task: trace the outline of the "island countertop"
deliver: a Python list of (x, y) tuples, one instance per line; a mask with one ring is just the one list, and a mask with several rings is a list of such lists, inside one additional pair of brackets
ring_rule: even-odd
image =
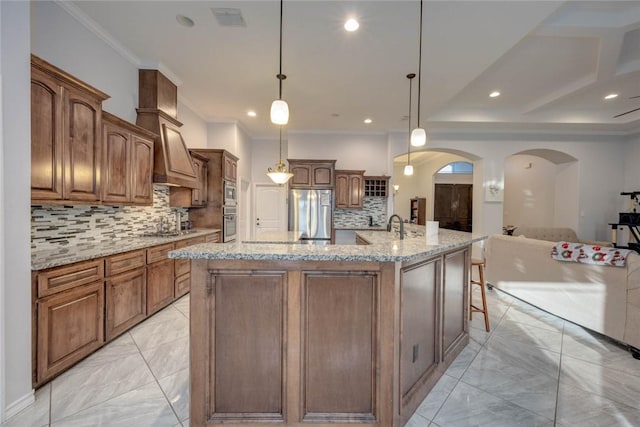
[(474, 243), (486, 239), (487, 235), (440, 229), (437, 244), (428, 244), (424, 235), (407, 238), (400, 240), (396, 233), (383, 231), (369, 231), (361, 230), (355, 231), (359, 236), (371, 244), (367, 245), (317, 245), (293, 243), (289, 244), (248, 243), (200, 244), (169, 252), (169, 258), (237, 260), (297, 261), (301, 260), (316, 261), (364, 261), (381, 262), (410, 261), (437, 254)]

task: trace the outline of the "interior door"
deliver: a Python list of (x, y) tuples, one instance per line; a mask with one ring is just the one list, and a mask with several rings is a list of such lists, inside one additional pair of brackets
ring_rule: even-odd
[(434, 221), (439, 221), (441, 228), (465, 231), (471, 232), (472, 226), (472, 184), (435, 184), (434, 201)]
[(254, 206), (255, 218), (253, 230), (253, 235), (256, 236), (261, 232), (270, 231), (286, 231), (286, 187), (274, 184), (256, 184), (255, 193)]

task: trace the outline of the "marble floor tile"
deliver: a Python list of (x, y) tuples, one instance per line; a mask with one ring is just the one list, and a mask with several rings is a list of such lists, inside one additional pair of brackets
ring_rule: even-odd
[(160, 387), (161, 387), (178, 417), (181, 421), (189, 418), (189, 383), (189, 369), (187, 368), (159, 380)]
[(144, 358), (148, 364), (154, 376), (159, 379), (164, 378), (179, 371), (189, 367), (189, 336), (168, 342), (164, 342), (158, 346), (141, 349)]
[(183, 427), (190, 427), (190, 423), (189, 419), (187, 419), (183, 421), (182, 424)]
[(445, 373), (438, 381), (430, 392), (417, 409), (416, 413), (428, 420), (432, 420), (451, 392), (459, 380), (446, 374)]
[(43, 427), (49, 425), (50, 409), (50, 398), (51, 388), (50, 383), (38, 389), (35, 393), (35, 402), (2, 424), (2, 427)]
[[(469, 328), (469, 332), (470, 342), (473, 342), (481, 346), (489, 339), (492, 329), (490, 329), (490, 332), (486, 332), (484, 325), (482, 328), (472, 327)], [(494, 328), (494, 325), (490, 324), (490, 328)]]
[(556, 418), (558, 426), (564, 425), (569, 426), (600, 427), (612, 427), (616, 426), (634, 427), (640, 425), (640, 407), (637, 405), (633, 407), (614, 401), (574, 386), (574, 385), (561, 382), (558, 393), (557, 414)]
[(152, 374), (134, 343), (127, 343), (126, 337), (113, 344), (104, 347), (52, 381), (51, 397), (51, 419), (55, 421), (66, 417), (79, 411), (140, 387), (155, 381)]
[(171, 305), (169, 306), (137, 326), (132, 329), (130, 333), (138, 347), (142, 350), (147, 348), (156, 347), (161, 344), (174, 341), (180, 338), (188, 337), (189, 333), (189, 321), (182, 312)]
[(512, 321), (505, 320), (495, 328), (491, 336), (490, 340), (498, 339), (520, 345), (528, 345), (542, 348), (559, 353), (562, 351), (563, 336), (562, 331), (557, 331), (545, 328), (540, 328), (536, 326), (519, 323)]
[(416, 413), (409, 419), (405, 425), (405, 427), (428, 427), (430, 423), (430, 421), (424, 418), (420, 415)]
[(560, 354), (552, 352), (531, 346), (515, 346), (508, 341), (495, 340), (492, 336), (490, 341), (478, 354), (460, 380), (492, 395), (508, 401), (548, 419), (553, 419), (555, 410)]
[(587, 391), (594, 394), (625, 405), (636, 408), (640, 407), (640, 376), (631, 375), (627, 373), (611, 368), (562, 355), (562, 369), (560, 377), (560, 384), (569, 387), (576, 387)]
[(188, 319), (190, 311), (190, 294), (187, 294), (175, 302), (174, 301), (173, 306), (186, 316)]
[(145, 386), (100, 403), (51, 424), (54, 427), (96, 426), (123, 427), (171, 427), (180, 423), (156, 382), (154, 382)]
[(501, 399), (460, 381), (451, 393), (433, 421), (438, 426), (452, 427), (483, 426), (492, 427), (537, 426), (552, 427), (554, 422), (505, 400)]
[(564, 320), (560, 318), (545, 312), (521, 301), (515, 301), (509, 308), (505, 314), (503, 320), (506, 320), (533, 326), (558, 332), (562, 332), (564, 323)]
[(457, 379), (461, 378), (465, 371), (469, 366), (480, 350), (482, 345), (474, 341), (470, 341), (469, 343), (456, 358), (445, 372), (445, 374)]
[(562, 349), (563, 354), (574, 358), (601, 365), (628, 373), (632, 375), (640, 376), (640, 362), (632, 357), (626, 347), (611, 340), (597, 333), (590, 331), (572, 323), (566, 321), (565, 326), (565, 331)]

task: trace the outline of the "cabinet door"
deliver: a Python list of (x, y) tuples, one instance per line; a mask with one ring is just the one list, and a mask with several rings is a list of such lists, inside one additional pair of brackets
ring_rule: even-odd
[(290, 171), (293, 175), (289, 183), (291, 187), (308, 187), (312, 185), (311, 174), (311, 166), (303, 164), (297, 164), (292, 166), (291, 164)]
[(349, 188), (349, 175), (336, 173), (335, 181), (336, 183), (335, 196), (336, 204), (336, 208), (348, 208), (349, 206), (350, 193)]
[(33, 69), (31, 83), (31, 200), (59, 200), (63, 198), (63, 170), (62, 129), (60, 125), (62, 121), (62, 88), (55, 80), (40, 71)]
[(143, 267), (106, 279), (106, 339), (110, 340), (144, 319), (146, 316), (146, 269)]
[(468, 249), (465, 249), (444, 255), (443, 303), (442, 313), (443, 325), (442, 347), (443, 354), (442, 359), (445, 360), (450, 352), (463, 337), (468, 327), (466, 311), (468, 297), (467, 294), (469, 279), (468, 264)]
[(334, 187), (334, 168), (329, 165), (321, 164), (319, 165), (312, 165), (312, 176), (311, 185), (314, 187)]
[(102, 199), (104, 202), (121, 203), (128, 203), (131, 199), (131, 176), (130, 172), (131, 166), (130, 135), (126, 130), (106, 122), (103, 126), (103, 156)]
[(175, 298), (178, 298), (184, 295), (190, 291), (191, 277), (190, 273), (186, 273), (175, 278), (175, 283), (174, 288)]
[(220, 238), (220, 232), (216, 232), (209, 235), (205, 236), (205, 243), (220, 243), (221, 239)]
[(147, 265), (147, 315), (153, 314), (173, 301), (174, 295), (174, 260), (170, 259)]
[(152, 205), (153, 201), (153, 181), (154, 141), (132, 134), (131, 139), (131, 201), (136, 204)]
[(193, 158), (194, 169), (196, 170), (196, 174), (198, 178), (199, 187), (192, 189), (191, 196), (192, 197), (191, 204), (193, 206), (201, 206), (206, 205), (207, 177), (207, 166), (205, 162), (197, 158)]
[(65, 89), (65, 99), (63, 136), (64, 144), (64, 188), (63, 195), (65, 199), (80, 201), (100, 201), (101, 155), (101, 102), (74, 89)]
[(223, 173), (224, 179), (235, 182), (237, 179), (237, 164), (235, 160), (225, 154), (224, 156)]
[(36, 303), (37, 317), (37, 383), (41, 383), (47, 379), (62, 371), (100, 347), (104, 342), (104, 281), (99, 281), (41, 299)]
[(350, 208), (363, 208), (363, 203), (364, 183), (363, 176), (358, 174), (353, 174), (349, 176), (349, 204), (348, 202)]

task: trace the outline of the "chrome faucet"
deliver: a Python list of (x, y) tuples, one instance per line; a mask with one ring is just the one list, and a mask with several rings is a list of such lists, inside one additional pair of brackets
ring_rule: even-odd
[(398, 219), (400, 226), (399, 232), (401, 241), (404, 237), (404, 224), (402, 219), (399, 215), (395, 214), (391, 215), (388, 221), (387, 227), (387, 231), (390, 232), (392, 228), (392, 222), (394, 217)]

